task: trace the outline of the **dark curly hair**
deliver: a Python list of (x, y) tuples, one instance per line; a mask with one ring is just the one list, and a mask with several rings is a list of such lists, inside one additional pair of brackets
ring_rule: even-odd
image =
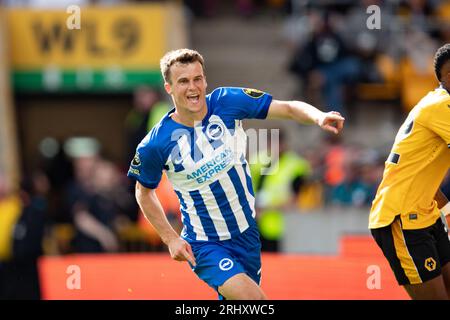
[(450, 61), (450, 43), (447, 43), (438, 49), (435, 55), (434, 60), (434, 65), (435, 73), (436, 75), (438, 80), (441, 81), (441, 70), (443, 65), (448, 61)]

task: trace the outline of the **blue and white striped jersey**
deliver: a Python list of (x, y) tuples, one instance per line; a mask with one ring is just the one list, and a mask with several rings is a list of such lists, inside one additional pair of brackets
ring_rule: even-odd
[(156, 188), (161, 178), (164, 169), (180, 201), (183, 225), (182, 237), (191, 240), (225, 240), (233, 238), (255, 224), (254, 197), (249, 169), (245, 157), (247, 137), (242, 125), (242, 119), (251, 118), (265, 119), (273, 96), (257, 90), (227, 87), (222, 87), (215, 90), (206, 97), (208, 111), (206, 117), (196, 127), (188, 127), (174, 121), (170, 116), (176, 109), (168, 112), (140, 143), (127, 175), (135, 179), (148, 188)]

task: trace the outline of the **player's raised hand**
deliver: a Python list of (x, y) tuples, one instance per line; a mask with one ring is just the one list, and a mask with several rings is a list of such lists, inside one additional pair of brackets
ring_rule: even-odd
[(323, 116), (319, 121), (318, 125), (323, 129), (330, 132), (337, 134), (342, 130), (344, 124), (345, 118), (342, 117), (340, 113), (335, 111), (330, 111), (332, 112), (323, 113)]
[(168, 243), (168, 247), (170, 254), (172, 258), (173, 259), (177, 261), (186, 261), (190, 262), (191, 265), (195, 267), (196, 265), (194, 254), (193, 255), (192, 249), (189, 243), (187, 243), (184, 239), (180, 238), (176, 238), (174, 239)]

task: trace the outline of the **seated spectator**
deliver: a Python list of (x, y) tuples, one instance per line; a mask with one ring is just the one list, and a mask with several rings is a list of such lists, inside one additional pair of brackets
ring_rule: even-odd
[(433, 61), (434, 53), (437, 49), (437, 43), (427, 33), (414, 29), (410, 29), (405, 35), (404, 47), (405, 53), (400, 65), (401, 77), (401, 95), (403, 108), (405, 112), (409, 112), (427, 92), (434, 90), (438, 85), (434, 72)]
[(429, 20), (435, 8), (435, 4), (434, 1), (420, 0), (405, 0), (400, 2), (398, 14), (402, 19), (406, 25), (413, 26), (419, 30), (425, 32), (429, 31), (430, 25)]
[(160, 94), (157, 90), (147, 86), (140, 86), (133, 92), (133, 108), (128, 113), (125, 119), (125, 132), (127, 143), (127, 162), (132, 160), (137, 146), (154, 125), (168, 112), (170, 108), (168, 104), (160, 98)]
[(342, 143), (340, 136), (332, 135), (326, 135), (323, 139), (323, 143), (321, 148), (323, 168), (322, 169), (324, 188), (324, 193), (325, 203), (328, 204), (333, 188), (343, 182), (345, 177), (345, 163), (347, 155), (346, 149)]
[[(274, 141), (271, 140), (269, 144), (272, 148), (268, 150), (263, 150), (252, 156), (250, 163), (250, 168), (253, 179), (256, 200), (257, 220), (259, 227), (263, 251), (278, 251), (280, 241), (284, 234), (284, 212), (295, 210), (297, 197), (302, 187), (310, 172), (310, 164), (303, 158), (296, 153), (287, 149), (284, 132), (280, 130), (279, 141)], [(270, 152), (270, 166), (268, 161), (264, 161), (268, 156), (268, 151)], [(273, 149), (278, 142), (278, 150)]]
[(441, 42), (444, 43), (450, 43), (450, 3), (442, 3), (437, 9), (436, 16), (437, 20), (439, 37)]
[(2, 229), (0, 243), (0, 299), (39, 300), (41, 296), (37, 260), (43, 254), (42, 244), (47, 214), (47, 194), (50, 187), (48, 178), (42, 172), (36, 172), (31, 176), (26, 178), (21, 185), (20, 194), (13, 194), (7, 195), (0, 175), (0, 224)]
[[(359, 57), (361, 61), (360, 68), (360, 74), (358, 80), (362, 82), (370, 83), (383, 81), (382, 76), (376, 65), (377, 56), (382, 53), (391, 56), (398, 52), (398, 48), (396, 48), (395, 42), (386, 47), (385, 43), (390, 41), (390, 29), (394, 23), (390, 13), (387, 7), (383, 6), (381, 0), (363, 0), (357, 5), (351, 8), (344, 16), (340, 17), (340, 22), (338, 26), (339, 33), (342, 37), (349, 51)], [(377, 5), (382, 13), (379, 29), (369, 29), (367, 26), (369, 16), (365, 10), (372, 5)]]
[(324, 105), (324, 110), (335, 110), (345, 115), (346, 111), (344, 108), (344, 93), (343, 89), (345, 85), (356, 81), (360, 73), (360, 63), (358, 59), (349, 53), (348, 49), (342, 39), (336, 31), (331, 19), (331, 13), (321, 13), (313, 11), (310, 16), (313, 28), (313, 32), (310, 39), (304, 46), (299, 48), (295, 54), (290, 65), (290, 70), (300, 77), (305, 85), (305, 92), (312, 90), (320, 92), (318, 96), (323, 97), (325, 101), (315, 103), (319, 105)]
[(372, 186), (364, 182), (362, 178), (362, 166), (357, 163), (351, 163), (347, 165), (345, 179), (339, 184), (333, 188), (331, 195), (331, 204), (336, 205), (345, 206), (360, 207), (367, 206), (371, 203), (373, 194)]
[(73, 203), (72, 209), (73, 217), (76, 233), (73, 242), (73, 247), (76, 252), (88, 253), (115, 252), (119, 251), (119, 240), (116, 234), (117, 227), (116, 222), (119, 214), (119, 210), (112, 196), (117, 185), (117, 173), (115, 167), (109, 162), (102, 160), (97, 160), (91, 169), (91, 174), (89, 184), (92, 189), (84, 189), (80, 195)]

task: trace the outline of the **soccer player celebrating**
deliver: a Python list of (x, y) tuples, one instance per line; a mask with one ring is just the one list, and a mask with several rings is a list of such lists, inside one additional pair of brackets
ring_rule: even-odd
[(450, 44), (446, 44), (437, 51), (435, 57), (435, 72), (441, 86), (429, 93), (412, 109), (406, 120), (400, 128), (389, 156), (386, 162), (383, 178), (372, 205), (369, 220), (369, 227), (374, 238), (389, 262), (399, 284), (403, 286), (412, 299), (450, 299), (450, 244), (447, 232), (440, 215), (440, 210), (445, 215), (450, 212), (447, 198), (440, 192), (439, 187), (450, 166)]
[[(261, 276), (260, 239), (255, 220), (254, 197), (248, 165), (245, 158), (246, 136), (242, 126), (242, 119), (287, 118), (303, 123), (315, 123), (323, 129), (337, 134), (342, 130), (344, 119), (336, 112), (325, 113), (306, 103), (298, 101), (283, 101), (273, 100), (271, 95), (258, 90), (229, 87), (219, 88), (207, 95), (206, 90), (207, 85), (204, 70), (204, 58), (197, 52), (188, 48), (169, 52), (162, 58), (160, 63), (166, 92), (172, 97), (175, 108), (168, 112), (140, 143), (127, 175), (136, 179), (136, 198), (145, 216), (155, 228), (168, 248), (172, 258), (179, 261), (188, 261), (193, 271), (204, 281), (219, 293), (219, 298), (232, 299), (265, 299), (266, 296), (259, 286)], [(180, 237), (168, 222), (154, 190), (160, 181), (164, 169), (179, 199), (182, 215), (183, 229)]]

